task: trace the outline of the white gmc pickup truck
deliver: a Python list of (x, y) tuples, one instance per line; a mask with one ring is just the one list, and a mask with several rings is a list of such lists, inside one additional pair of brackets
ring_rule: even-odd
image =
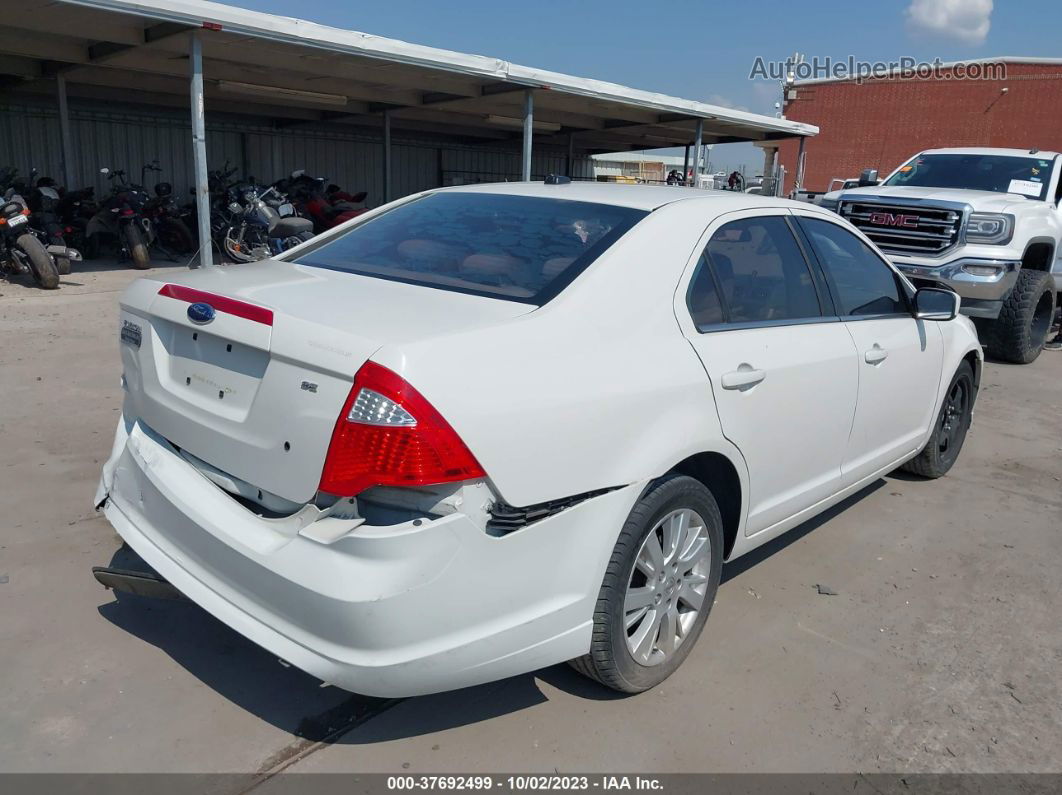
[(983, 342), (994, 357), (1025, 364), (1037, 358), (1053, 319), (1057, 293), (1062, 289), (1062, 155), (1056, 152), (995, 148), (951, 148), (922, 151), (878, 183), (875, 172), (867, 170), (860, 179), (861, 187), (824, 195), (821, 205), (834, 210), (860, 228), (917, 286), (945, 286), (961, 296), (962, 312), (975, 319)]

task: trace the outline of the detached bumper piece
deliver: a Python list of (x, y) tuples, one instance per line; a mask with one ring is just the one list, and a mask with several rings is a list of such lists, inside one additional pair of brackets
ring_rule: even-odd
[(97, 566), (92, 569), (93, 575), (98, 582), (110, 590), (125, 592), (147, 597), (177, 600), (182, 600), (186, 598), (177, 588), (160, 576), (152, 572), (138, 571), (107, 567)]
[(523, 528), (528, 525), (554, 515), (585, 501), (605, 494), (621, 487), (611, 487), (592, 491), (548, 502), (525, 507), (515, 507), (500, 501), (493, 504), (489, 510), (490, 518), (487, 525), (488, 534), (495, 536), (502, 536)]

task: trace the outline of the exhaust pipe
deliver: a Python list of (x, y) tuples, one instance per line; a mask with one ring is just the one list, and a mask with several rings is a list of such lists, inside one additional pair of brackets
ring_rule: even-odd
[(53, 256), (64, 257), (73, 262), (77, 262), (82, 261), (82, 256), (78, 250), (64, 246), (53, 244), (46, 247), (47, 252)]
[(92, 570), (93, 575), (97, 581), (109, 590), (120, 591), (147, 597), (176, 600), (183, 600), (187, 598), (169, 582), (153, 572), (131, 570), (99, 566), (94, 566)]

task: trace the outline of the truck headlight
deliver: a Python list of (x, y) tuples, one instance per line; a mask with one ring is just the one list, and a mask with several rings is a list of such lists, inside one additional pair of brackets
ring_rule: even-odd
[(966, 232), (966, 239), (971, 242), (1000, 245), (1008, 243), (1012, 237), (1014, 229), (1014, 216), (1009, 214), (985, 213), (972, 213), (967, 221)]

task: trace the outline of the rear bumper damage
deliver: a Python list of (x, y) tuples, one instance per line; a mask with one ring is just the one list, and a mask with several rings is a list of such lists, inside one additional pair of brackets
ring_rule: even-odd
[(386, 525), (319, 515), (317, 508), (273, 520), (254, 513), (205, 476), (168, 443), (138, 422), (122, 419), (95, 499), (122, 538), (167, 582), (226, 624), (281, 658), (333, 685), (368, 695), (399, 697), (454, 689), (526, 672), (584, 654), (589, 648), (594, 607), (614, 540), (640, 491), (640, 484), (612, 490), (503, 536), (490, 535), (477, 511), (460, 511)]

